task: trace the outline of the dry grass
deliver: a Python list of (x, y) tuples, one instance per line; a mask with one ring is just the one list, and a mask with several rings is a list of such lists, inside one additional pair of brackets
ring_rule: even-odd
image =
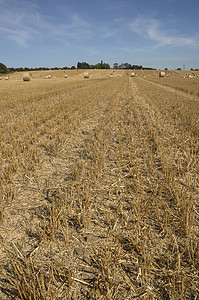
[(113, 77), (109, 78), (109, 70), (102, 74), (97, 70), (92, 72), (93, 78), (85, 81), (79, 77), (53, 80), (35, 80), (25, 83), (14, 80), (0, 82), (2, 93), (1, 103), (0, 182), (1, 189), (0, 206), (0, 236), (1, 240), (0, 257), (0, 299), (180, 299), (196, 299), (199, 295), (198, 282), (199, 253), (198, 228), (199, 223), (198, 196), (198, 122), (199, 100), (197, 96), (171, 88), (162, 85), (162, 78), (158, 78), (150, 82), (139, 77), (133, 78), (126, 76), (119, 71), (113, 73)]
[[(143, 74), (144, 78), (152, 82), (153, 82), (181, 91), (194, 95), (199, 96), (199, 91), (198, 87), (199, 83), (199, 72), (197, 71), (189, 71), (191, 72), (185, 71), (166, 71), (166, 76), (160, 80), (157, 75), (152, 75), (158, 73), (154, 71), (147, 71), (143, 72), (139, 71), (139, 75)], [(190, 74), (191, 78), (187, 77), (188, 75), (189, 74)]]

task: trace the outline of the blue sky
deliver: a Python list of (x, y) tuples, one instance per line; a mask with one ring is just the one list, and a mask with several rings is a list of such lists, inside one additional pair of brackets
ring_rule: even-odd
[(78, 61), (84, 61), (94, 65), (102, 60), (112, 65), (116, 62), (120, 64), (124, 62), (160, 69), (166, 68), (175, 69), (185, 64), (186, 69), (199, 68), (199, 0), (72, 0), (0, 0), (0, 61), (8, 67), (38, 67), (42, 66), (49, 67), (59, 67), (76, 65)]

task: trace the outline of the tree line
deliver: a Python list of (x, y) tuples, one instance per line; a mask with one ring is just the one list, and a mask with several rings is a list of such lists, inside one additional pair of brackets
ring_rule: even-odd
[(104, 63), (102, 60), (101, 62), (94, 65), (91, 65), (86, 62), (78, 62), (77, 65), (77, 69), (109, 69), (111, 68), (109, 64), (108, 63)]
[[(77, 63), (77, 67), (74, 66), (70, 67), (65, 66), (60, 68), (56, 67), (51, 68), (45, 67), (32, 68), (26, 67), (18, 67), (16, 68), (12, 67), (8, 68), (2, 63), (0, 63), (0, 73), (19, 72), (35, 71), (48, 70), (57, 70), (76, 69), (111, 69), (111, 67), (108, 63), (104, 63), (102, 60), (101, 62), (94, 65), (86, 62), (79, 62)], [(137, 65), (132, 65), (128, 63), (123, 63), (119, 65), (118, 63), (114, 63), (113, 65), (113, 69), (147, 69), (151, 70), (154, 68), (147, 68)]]
[(156, 69), (149, 67), (144, 67), (141, 65), (132, 65), (128, 63), (123, 63), (119, 65), (118, 63), (114, 63), (113, 65), (113, 69), (127, 69), (142, 70), (140, 69), (149, 70), (156, 70)]
[(4, 63), (0, 63), (0, 73), (20, 72), (34, 71), (49, 70), (58, 70), (77, 69), (109, 69), (111, 68), (109, 64), (102, 61), (101, 62), (94, 65), (91, 65), (86, 62), (79, 62), (77, 63), (77, 67), (73, 65), (72, 67), (66, 67), (68, 66), (60, 67), (55, 67), (51, 68), (45, 67), (32, 68), (26, 67), (19, 67), (15, 68), (13, 67), (7, 68)]
[[(67, 67), (60, 68), (56, 67), (51, 68), (45, 67), (32, 68), (26, 67), (21, 67), (15, 68), (13, 67), (7, 68), (4, 64), (0, 63), (0, 73), (18, 72), (20, 72), (34, 71), (49, 70), (58, 70), (63, 69), (61, 70), (71, 69)], [(74, 66), (73, 68), (75, 68)]]
[[(77, 63), (77, 67), (73, 65), (74, 66), (70, 67), (65, 66), (60, 68), (61, 67), (55, 67), (51, 68), (45, 67), (32, 68), (26, 67), (21, 67), (15, 68), (13, 67), (7, 68), (5, 64), (1, 63), (0, 64), (0, 73), (5, 74), (5, 73), (16, 72), (38, 71), (45, 70), (58, 70), (77, 69), (111, 69), (110, 65), (101, 61), (101, 62), (94, 65), (90, 65), (89, 63), (85, 62), (79, 62)], [(113, 65), (113, 69), (128, 69), (139, 70), (143, 69), (144, 70), (156, 70), (156, 69), (149, 67), (144, 67), (141, 65), (132, 65), (128, 63), (121, 63), (123, 64), (114, 63)], [(195, 69), (191, 68), (190, 70), (194, 71), (198, 71), (199, 69)], [(181, 68), (176, 69), (179, 70), (181, 70)], [(164, 69), (167, 70), (167, 68)]]

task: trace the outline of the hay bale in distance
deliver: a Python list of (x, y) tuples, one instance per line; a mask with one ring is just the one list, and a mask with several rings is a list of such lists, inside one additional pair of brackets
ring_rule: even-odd
[(89, 78), (89, 73), (88, 72), (84, 72), (84, 78)]
[(28, 72), (27, 72), (23, 74), (23, 81), (31, 81), (32, 78), (32, 74)]
[(66, 73), (64, 76), (64, 78), (67, 78), (68, 77)]
[(159, 75), (159, 77), (165, 77), (165, 72), (160, 72)]
[(130, 75), (131, 77), (135, 77), (136, 75), (133, 71)]

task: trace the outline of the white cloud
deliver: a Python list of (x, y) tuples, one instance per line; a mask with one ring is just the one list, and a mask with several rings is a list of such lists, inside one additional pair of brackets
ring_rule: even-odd
[(77, 14), (71, 14), (66, 16), (66, 19), (63, 19), (61, 23), (60, 20), (53, 17), (52, 16), (42, 15), (38, 7), (30, 5), (30, 7), (28, 6), (28, 2), (21, 0), (27, 4), (23, 7), (15, 5), (17, 0), (8, 0), (4, 6), (3, 4), (1, 8), (0, 29), (0, 33), (4, 38), (8, 38), (12, 40), (22, 46), (27, 47), (28, 43), (32, 40), (38, 40), (38, 37), (40, 42), (45, 39), (52, 40), (52, 39), (60, 43), (64, 43), (65, 45), (70, 44), (70, 40), (84, 40), (92, 36), (92, 30), (90, 24), (83, 19)]
[(0, 33), (2, 37), (10, 39), (22, 46), (26, 48), (28, 44), (28, 40), (35, 34), (39, 35), (41, 33), (35, 29), (33, 25), (34, 24), (32, 21), (36, 22), (35, 18), (34, 11), (32, 11), (32, 4), (29, 10), (26, 8), (22, 8), (15, 6), (16, 2), (14, 1), (6, 1), (4, 6), (3, 4), (1, 8), (0, 29)]
[(167, 29), (162, 29), (163, 25), (164, 24), (160, 22), (160, 20), (150, 17), (142, 15), (139, 15), (136, 19), (131, 22), (129, 26), (130, 30), (144, 38), (150, 40), (154, 42), (153, 48), (156, 48), (168, 45), (174, 47), (188, 46), (193, 47), (199, 47), (199, 36), (188, 36), (190, 37), (174, 34), (176, 35), (169, 33)]
[(27, 47), (27, 41), (29, 37), (29, 32), (25, 30), (22, 30), (12, 29), (0, 27), (0, 33), (5, 33), (7, 37), (8, 35), (9, 37), (9, 38), (15, 41), (19, 44), (24, 47)]
[(83, 40), (87, 39), (92, 36), (92, 31), (90, 25), (77, 14), (71, 14), (71, 15), (67, 17), (68, 22), (64, 22), (60, 23), (53, 19), (49, 21), (48, 19), (40, 15), (37, 16), (38, 22), (38, 28), (40, 28), (44, 36), (44, 32), (48, 36), (52, 37), (57, 40), (62, 41), (66, 44), (68, 44), (70, 39), (74, 40), (75, 39), (80, 41)]

